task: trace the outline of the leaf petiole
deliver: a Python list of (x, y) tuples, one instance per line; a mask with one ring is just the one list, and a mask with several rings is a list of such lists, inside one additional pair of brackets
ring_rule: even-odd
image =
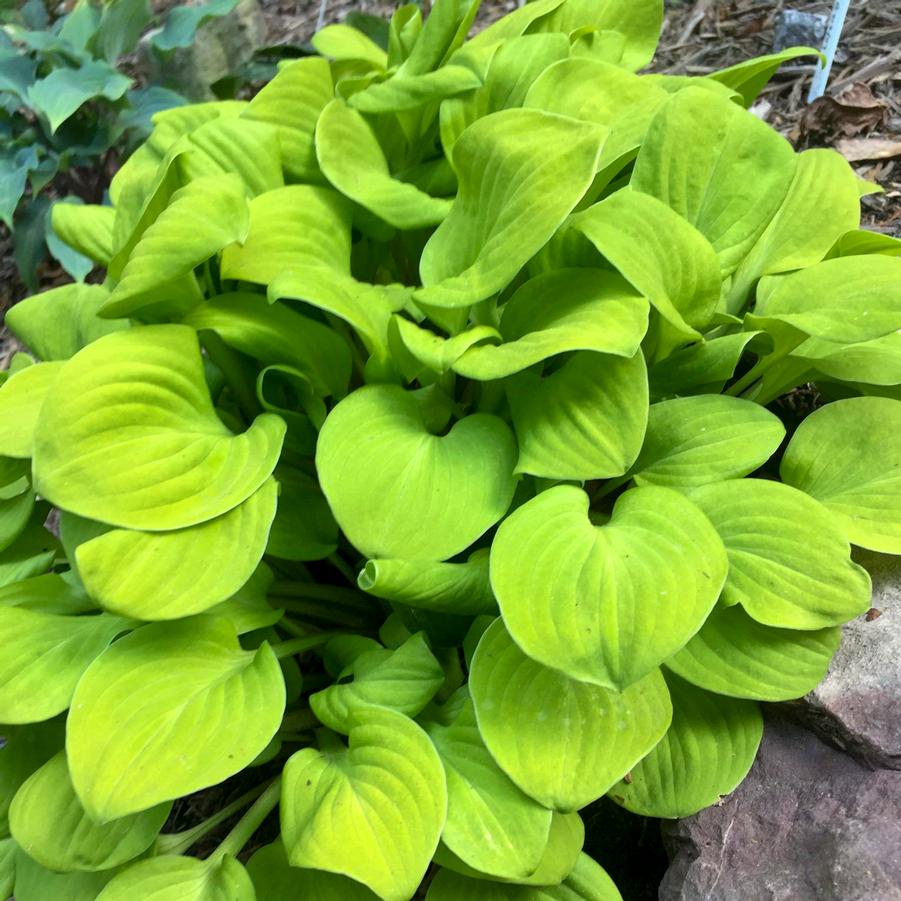
[(210, 857), (210, 859), (220, 859), (227, 855), (236, 856), (250, 839), (263, 822), (279, 803), (281, 787), (281, 778), (280, 776), (269, 785), (252, 806), (233, 828)]

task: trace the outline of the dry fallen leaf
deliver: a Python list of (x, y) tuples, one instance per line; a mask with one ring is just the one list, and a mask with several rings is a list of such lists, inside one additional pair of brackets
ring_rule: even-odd
[(882, 138), (846, 138), (836, 141), (835, 148), (850, 162), (857, 162), (867, 160), (892, 159), (901, 156), (901, 141)]
[(801, 122), (801, 129), (804, 134), (821, 134), (836, 136), (852, 137), (871, 130), (884, 122), (887, 112), (887, 105), (874, 95), (866, 84), (855, 83), (838, 96), (824, 96), (813, 102), (805, 112)]

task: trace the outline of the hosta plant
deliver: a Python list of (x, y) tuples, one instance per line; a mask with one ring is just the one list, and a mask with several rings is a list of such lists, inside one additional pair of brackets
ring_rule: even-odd
[[(111, 181), (112, 206), (72, 208), (59, 236), (106, 268), (105, 284), (65, 286), (27, 299), (8, 313), (8, 324), (25, 345), (0, 387), (0, 689), (3, 888), (21, 901), (283, 901), (407, 901), (609, 901), (620, 896), (605, 871), (583, 853), (582, 808), (605, 795), (636, 814), (674, 819), (704, 808), (735, 788), (751, 766), (763, 730), (759, 702), (801, 697), (823, 677), (844, 623), (868, 610), (870, 585), (850, 546), (901, 554), (901, 245), (859, 229), (859, 195), (870, 190), (832, 150), (798, 152), (745, 109), (789, 52), (699, 78), (634, 74), (650, 61), (663, 14), (658, 0), (535, 0), (466, 41), (477, 2), (437, 0), (426, 22), (415, 5), (394, 14), (386, 48), (347, 26), (328, 26), (313, 41), (320, 55), (289, 63), (252, 101), (192, 105), (158, 115), (152, 135)], [(224, 783), (221, 808), (185, 830), (166, 825), (176, 799)]]

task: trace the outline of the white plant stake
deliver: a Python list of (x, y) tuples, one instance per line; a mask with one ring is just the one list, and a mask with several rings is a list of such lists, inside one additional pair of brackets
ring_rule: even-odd
[(808, 103), (812, 103), (824, 94), (850, 4), (850, 0), (835, 0), (828, 24), (822, 50), (826, 58), (824, 64), (821, 60), (818, 64), (808, 96)]

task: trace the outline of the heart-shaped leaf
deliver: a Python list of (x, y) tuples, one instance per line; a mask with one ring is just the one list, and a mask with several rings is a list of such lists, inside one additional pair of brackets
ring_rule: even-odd
[(120, 527), (152, 530), (181, 528), (203, 522), (230, 510), (257, 490), (271, 473), (278, 457), (285, 428), (283, 421), (271, 414), (260, 415), (245, 434), (236, 437), (221, 423), (213, 407), (204, 378), (202, 360), (194, 331), (183, 325), (165, 325), (130, 329), (100, 338), (67, 362), (61, 375), (65, 390), (51, 392), (42, 407), (34, 457), (36, 488), (63, 509)]
[(67, 750), (73, 785), (89, 815), (99, 822), (125, 816), (217, 783), (246, 767), (262, 750), (276, 732), (284, 712), (285, 687), (278, 661), (266, 643), (255, 652), (241, 649), (235, 631), (226, 620), (216, 617), (198, 617), (178, 622), (147, 625), (115, 643), (90, 666), (77, 686), (67, 724)]
[(371, 888), (384, 901), (406, 901), (413, 895), (427, 869), (445, 821), (447, 801), (444, 771), (437, 753), (425, 733), (407, 717), (388, 709), (371, 708), (357, 712), (357, 721), (349, 735), (350, 749), (339, 748), (321, 752), (309, 747), (294, 754), (284, 767), (281, 807), (282, 835), (292, 866), (308, 867), (346, 875)]
[(96, 901), (134, 901), (138, 898), (152, 898), (156, 901), (255, 901), (256, 895), (250, 877), (242, 865), (232, 857), (215, 855), (207, 860), (171, 855), (164, 855), (134, 864), (116, 875), (96, 897)]
[(467, 700), (452, 722), (445, 725), (433, 722), (426, 723), (426, 729), (441, 758), (446, 773), (448, 792), (448, 813), (441, 841), (459, 858), (474, 869), (496, 876), (516, 879), (530, 876), (538, 868), (547, 845), (552, 816), (551, 811), (523, 793), (494, 762), (479, 733), (471, 701)]
[(686, 817), (717, 802), (721, 797), (733, 791), (745, 777), (754, 760), (763, 733), (763, 721), (757, 702), (728, 698), (701, 690), (670, 673), (666, 678), (673, 704), (673, 721), (663, 740), (631, 770), (631, 776), (610, 789), (610, 797), (627, 809), (640, 815), (664, 818)]
[(426, 897), (428, 901), (525, 901), (622, 901), (622, 897), (607, 873), (586, 854), (580, 854), (574, 867), (560, 885), (553, 885), (532, 887), (502, 884), (461, 875), (447, 869), (442, 869), (433, 881)]
[(780, 473), (783, 480), (820, 501), (833, 515), (853, 544), (885, 553), (901, 553), (901, 466), (897, 438), (901, 424), (901, 401), (880, 397), (857, 397), (830, 403), (808, 416), (795, 433), (783, 457)]
[(557, 486), (538, 495), (511, 514), (499, 528), (491, 550), (491, 583), (506, 624), (515, 641), (530, 657), (575, 679), (620, 690), (642, 678), (675, 652), (698, 630), (713, 607), (726, 578), (727, 560), (721, 539), (701, 511), (677, 491), (653, 487), (633, 489), (619, 497), (608, 524), (598, 527), (589, 520), (589, 498), (582, 490), (571, 486)]
[(423, 710), (444, 682), (445, 677), (441, 665), (428, 648), (424, 634), (420, 632), (414, 635), (394, 651), (382, 649), (369, 651), (357, 657), (343, 670), (342, 675), (353, 675), (352, 681), (341, 681), (310, 696), (310, 706), (319, 720), (331, 729), (348, 734), (352, 728), (356, 711), (371, 706), (391, 708), (409, 716), (414, 716)]
[(782, 701), (800, 697), (813, 689), (822, 679), (841, 639), (841, 631), (837, 626), (811, 631), (799, 631), (765, 626), (753, 619), (739, 606), (715, 610), (698, 633), (678, 652), (666, 662), (666, 667), (684, 679), (700, 687), (719, 694), (765, 701)]
[[(535, 110), (503, 110), (480, 119), (466, 130), (454, 147), (453, 160), (459, 179), (459, 191), (449, 214), (424, 247), (419, 268), (424, 287), (416, 293), (421, 302), (441, 307), (460, 307), (481, 301), (505, 287), (524, 264), (548, 241), (590, 185), (607, 131), (599, 126)], [(547, 154), (539, 160), (533, 155), (536, 144), (547, 148)]]
[(129, 861), (142, 853), (153, 843), (170, 812), (171, 803), (162, 804), (143, 812), (102, 824), (96, 824), (88, 816), (73, 789), (69, 775), (65, 752), (60, 752), (32, 775), (17, 792), (10, 808), (10, 829), (20, 847), (30, 856), (49, 869), (64, 872), (76, 870), (107, 870)]
[(376, 901), (378, 896), (364, 886), (344, 876), (317, 870), (296, 868), (289, 864), (282, 841), (278, 841), (258, 849), (247, 863), (247, 870), (250, 875), (257, 893), (257, 898), (267, 901)]
[(579, 809), (600, 797), (661, 739), (670, 722), (671, 708), (663, 677), (656, 670), (620, 693), (569, 678), (530, 659), (517, 647), (499, 619), (483, 634), (472, 663), (470, 685), (481, 737), (499, 766), (526, 793), (548, 807), (566, 811)]
[(657, 113), (639, 152), (630, 184), (633, 190), (647, 193), (663, 201), (704, 235), (717, 252), (724, 277), (732, 273), (753, 246), (785, 199), (794, 175), (797, 160), (790, 144), (770, 127), (726, 97), (716, 96), (712, 91), (690, 87), (675, 94)]
[(0, 718), (4, 723), (29, 723), (49, 719), (67, 709), (78, 681), (92, 661), (110, 644), (114, 637), (128, 628), (128, 621), (116, 616), (67, 616), (41, 612), (23, 607), (0, 606), (0, 635), (6, 649), (0, 667)]
[(637, 484), (685, 488), (745, 475), (761, 466), (778, 448), (786, 431), (778, 417), (751, 401), (722, 395), (701, 395), (662, 401), (651, 406), (644, 445), (631, 471)]
[(497, 614), (497, 606), (490, 588), (488, 572), (488, 552), (483, 549), (473, 553), (466, 563), (451, 563), (389, 559), (368, 560), (358, 576), (358, 586), (374, 596), (401, 603), (414, 608), (459, 615)]
[(362, 115), (336, 98), (323, 110), (316, 127), (316, 148), (319, 164), (325, 176), (341, 192), (390, 224), (402, 229), (414, 229), (435, 225), (445, 219), (452, 202), (431, 197), (414, 186), (392, 177), (387, 162), (375, 135)]
[(643, 355), (639, 352), (632, 358), (582, 352), (576, 354), (558, 370), (543, 378), (529, 372), (521, 373), (509, 382), (507, 388), (513, 421), (520, 448), (517, 471), (541, 477), (571, 480), (600, 479), (623, 475), (635, 460), (641, 447), (647, 422), (647, 372)]
[(38, 418), (43, 402), (56, 380), (64, 364), (60, 362), (46, 362), (26, 367), (8, 378), (0, 389), (0, 450), (6, 457), (27, 458), (32, 456)]
[(222, 516), (196, 526), (169, 532), (144, 532), (116, 529), (79, 545), (76, 554), (80, 577), (89, 595), (110, 611), (143, 620), (174, 619), (201, 612), (229, 598), (248, 581), (263, 556), (276, 507), (277, 485), (271, 477), (250, 497)]
[(464, 550), (504, 515), (514, 492), (515, 441), (507, 426), (498, 417), (476, 413), (456, 422), (445, 437), (430, 433), (416, 396), (397, 387), (372, 385), (354, 391), (331, 411), (321, 431), (315, 459), (322, 487), (338, 523), (351, 542), (366, 556), (430, 560), (444, 560)]
[(277, 128), (282, 154), (282, 163), (286, 173), (300, 180), (315, 178), (318, 172), (315, 153), (314, 136), (316, 122), (322, 110), (333, 97), (333, 87), (330, 69), (326, 59), (308, 57), (293, 62), (281, 68), (274, 78), (255, 96), (241, 114), (242, 118), (270, 123)]
[(690, 496), (720, 533), (729, 559), (729, 572), (721, 599), (725, 605), (740, 604), (759, 623), (790, 629), (817, 629), (840, 624), (868, 610), (870, 598), (870, 579), (865, 570), (850, 559), (850, 547), (839, 522), (824, 506), (791, 486), (768, 480), (744, 479), (714, 483), (692, 490)]

